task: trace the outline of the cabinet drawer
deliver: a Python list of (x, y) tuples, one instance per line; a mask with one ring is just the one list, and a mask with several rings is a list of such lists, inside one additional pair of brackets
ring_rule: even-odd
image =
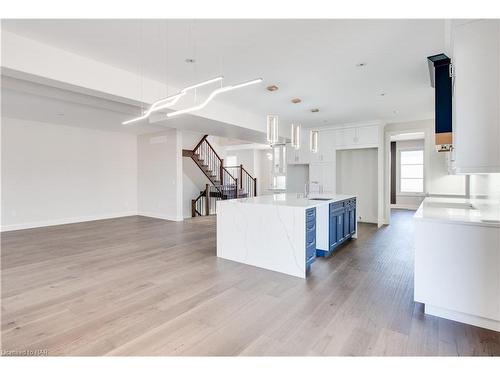
[(316, 209), (314, 208), (310, 208), (306, 210), (306, 222), (312, 221), (316, 219)]
[(309, 229), (306, 230), (306, 242), (308, 243), (313, 240), (315, 240), (316, 236), (316, 227), (314, 226), (313, 228)]
[(338, 202), (330, 203), (330, 211), (334, 211), (340, 209), (342, 209), (344, 206), (344, 201), (340, 201), (342, 202)]
[(306, 231), (309, 231), (313, 229), (315, 230), (316, 228), (316, 220), (310, 220), (306, 221)]

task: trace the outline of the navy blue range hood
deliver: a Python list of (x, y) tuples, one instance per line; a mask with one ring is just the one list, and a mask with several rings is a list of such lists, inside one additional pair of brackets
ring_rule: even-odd
[(451, 62), (449, 57), (442, 53), (427, 57), (431, 82), (431, 86), (435, 88), (435, 143), (437, 151), (442, 152), (451, 151), (453, 141), (452, 132), (452, 85)]

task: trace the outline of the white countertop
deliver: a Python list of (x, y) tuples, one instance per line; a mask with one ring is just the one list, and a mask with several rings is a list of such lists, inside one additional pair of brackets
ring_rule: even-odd
[(458, 223), (462, 224), (500, 227), (500, 202), (484, 199), (447, 198), (441, 198), (427, 197), (422, 203), (413, 217), (417, 220), (423, 220)]
[[(320, 194), (311, 194), (309, 198), (298, 197), (300, 196), (295, 193), (280, 193), (282, 194), (264, 195), (255, 197), (235, 199), (230, 200), (220, 201), (217, 203), (229, 204), (227, 203), (238, 204), (257, 204), (279, 206), (285, 206), (303, 208), (315, 207), (321, 205), (353, 198), (355, 198), (355, 195)], [(311, 200), (310, 198), (328, 198), (328, 200)]]

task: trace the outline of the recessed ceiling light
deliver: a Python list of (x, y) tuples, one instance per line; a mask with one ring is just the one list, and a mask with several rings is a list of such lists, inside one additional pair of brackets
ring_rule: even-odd
[(364, 67), (368, 64), (364, 62), (359, 62), (361, 63), (357, 63), (356, 66), (357, 67), (359, 68)]
[(293, 98), (291, 101), (292, 103), (297, 104), (301, 102), (301, 99), (299, 98)]
[(266, 89), (271, 92), (276, 91), (279, 89), (278, 86), (274, 85), (269, 85), (271, 86), (267, 86)]
[(187, 63), (195, 63), (195, 59), (190, 58), (186, 58), (185, 61)]
[(319, 108), (314, 108), (310, 110), (312, 113), (315, 113), (319, 112)]

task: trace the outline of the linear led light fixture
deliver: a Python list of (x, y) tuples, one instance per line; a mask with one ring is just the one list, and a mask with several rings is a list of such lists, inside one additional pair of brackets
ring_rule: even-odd
[(300, 149), (300, 134), (301, 128), (300, 124), (293, 124), (292, 122), (291, 127), (291, 146), (295, 149)]
[(318, 151), (318, 131), (314, 130), (311, 130), (310, 133), (310, 151), (313, 153), (317, 153)]
[(133, 119), (122, 122), (122, 125), (126, 125), (135, 122), (148, 118), (151, 113), (170, 107), (176, 104), (180, 98), (186, 95), (188, 91), (222, 80), (224, 77), (219, 75), (218, 77), (189, 86), (183, 89), (178, 93), (174, 95), (161, 99), (153, 103), (148, 110), (143, 113), (143, 115)]
[(168, 118), (195, 111), (199, 110), (205, 107), (213, 98), (219, 94), (230, 91), (247, 86), (258, 83), (262, 82), (262, 78), (252, 80), (233, 85), (225, 86), (215, 90), (201, 103), (195, 106), (176, 111), (167, 113)]
[(267, 142), (271, 145), (278, 143), (278, 141), (279, 119), (277, 115), (268, 115), (267, 118), (267, 133), (266, 131), (267, 138)]

